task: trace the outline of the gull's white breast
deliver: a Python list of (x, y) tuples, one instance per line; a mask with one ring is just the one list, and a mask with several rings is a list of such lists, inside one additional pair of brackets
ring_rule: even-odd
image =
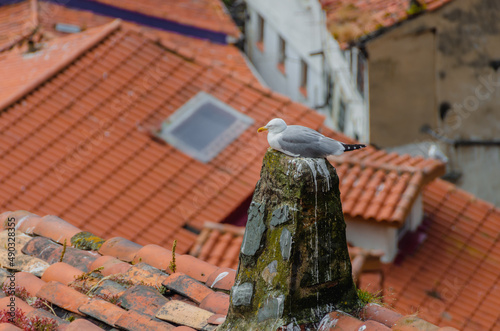
[(282, 132), (276, 134), (269, 132), (267, 137), (270, 147), (274, 149), (282, 152), (287, 155), (295, 157), (296, 157), (300, 156), (298, 154), (294, 154), (289, 151), (283, 150), (279, 142), (280, 138), (281, 140)]

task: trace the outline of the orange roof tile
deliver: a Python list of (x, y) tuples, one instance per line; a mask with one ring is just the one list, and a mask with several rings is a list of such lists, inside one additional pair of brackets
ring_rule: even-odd
[(327, 15), (327, 27), (340, 44), (342, 48), (347, 48), (350, 43), (368, 35), (379, 32), (382, 29), (390, 27), (409, 18), (413, 15), (426, 11), (431, 11), (437, 9), (452, 0), (411, 0), (341, 0), (320, 0), (321, 4)]
[[(422, 318), (436, 324), (448, 324), (462, 330), (493, 330), (500, 320), (498, 309), (492, 308), (499, 304), (500, 272), (500, 210), (449, 183), (436, 178), (424, 188), (423, 201), (426, 218), (419, 232), (425, 233), (426, 239), (415, 252), (403, 257), (398, 256), (395, 263), (385, 266), (384, 295), (384, 303), (393, 305), (399, 311), (405, 314), (419, 313)], [(238, 264), (238, 256), (228, 260), (231, 250), (240, 250), (243, 228), (224, 224), (207, 224), (189, 253), (201, 259), (215, 261), (216, 264), (225, 261), (234, 269)], [(227, 253), (220, 256), (211, 252), (217, 252), (218, 238), (227, 233), (233, 234), (232, 240), (230, 244), (223, 243)], [(373, 290), (375, 284), (369, 284), (368, 289)]]
[[(10, 294), (10, 271), (14, 274), (15, 301), (18, 319), (16, 325), (23, 327), (35, 318), (47, 325), (67, 330), (100, 330), (114, 327), (129, 330), (182, 330), (197, 329), (212, 330), (224, 321), (229, 307), (228, 291), (234, 283), (236, 273), (234, 269), (220, 268), (187, 255), (176, 255), (176, 262), (188, 257), (190, 263), (176, 263), (176, 273), (169, 274), (162, 260), (151, 260), (152, 265), (141, 261), (133, 265), (121, 261), (130, 266), (126, 270), (105, 275), (103, 267), (95, 266), (129, 254), (130, 250), (122, 244), (125, 253), (116, 250), (113, 256), (102, 256), (96, 251), (110, 240), (114, 243), (114, 239), (104, 240), (84, 232), (79, 232), (70, 239), (71, 246), (65, 247), (94, 257), (92, 270), (77, 260), (68, 260), (62, 245), (52, 242), (58, 249), (62, 262), (46, 261), (53, 264), (42, 272), (41, 279), (31, 273), (21, 272), (16, 268), (9, 271), (0, 266), (0, 282), (5, 284), (0, 295)], [(402, 330), (402, 324), (414, 330), (438, 330), (436, 326), (413, 316), (404, 316), (390, 309), (373, 304), (366, 305), (358, 317), (335, 311), (325, 316), (318, 326), (318, 330), (331, 330), (339, 328), (350, 331), (352, 326), (369, 330)], [(46, 258), (47, 245), (39, 245), (40, 242), (50, 243), (49, 237), (31, 236), (15, 231), (19, 251), (15, 259), (21, 259), (25, 256)], [(0, 215), (0, 233), (11, 233), (10, 228), (19, 228), (26, 216), (26, 212), (6, 212)], [(209, 277), (205, 280), (197, 280), (188, 275), (194, 264)], [(5, 296), (0, 302), (5, 310), (12, 299)], [(90, 251), (83, 251), (81, 247), (91, 247), (96, 241), (100, 243)], [(2, 319), (0, 330), (12, 328)], [(169, 249), (158, 247), (156, 253), (167, 252), (171, 254)], [(0, 246), (7, 243), (6, 236), (0, 236)], [(64, 235), (64, 226), (54, 229)], [(29, 239), (24, 245), (18, 240), (25, 237)], [(217, 285), (229, 281), (222, 288)]]
[[(138, 29), (143, 33), (148, 35), (153, 39), (160, 39), (163, 44), (170, 49), (193, 58), (199, 61), (203, 61), (215, 67), (224, 68), (231, 72), (234, 76), (246, 81), (257, 81), (250, 68), (245, 56), (236, 46), (211, 43), (210, 41), (196, 38), (191, 38), (178, 33), (170, 32), (139, 25), (131, 22), (121, 22), (126, 27)], [(74, 25), (85, 31), (113, 21), (112, 17), (104, 16), (85, 10), (78, 10), (54, 3), (42, 1), (37, 3), (38, 11), (39, 28), (37, 33), (45, 43), (57, 37), (69, 36), (68, 34), (55, 29), (58, 23)], [(9, 10), (10, 6), (0, 7), (0, 15), (8, 15), (11, 22), (25, 21), (25, 14), (16, 10)], [(13, 37), (13, 44), (22, 37), (18, 30), (13, 29), (11, 33)], [(29, 1), (24, 1), (14, 6), (22, 6), (27, 13), (29, 9)], [(157, 73), (151, 73), (147, 80), (155, 80)], [(158, 67), (156, 71), (161, 72), (162, 68)], [(225, 21), (223, 14), (219, 19)], [(219, 0), (210, 0), (216, 2)]]
[(490, 308), (500, 303), (498, 299), (500, 295), (500, 256), (498, 252), (500, 245), (500, 210), (449, 183), (437, 179), (425, 187), (423, 200), (426, 219), (420, 231), (426, 235), (425, 242), (414, 252), (386, 268), (385, 275), (388, 302), (393, 304), (400, 311), (406, 313), (417, 310), (422, 317), (431, 322), (439, 324), (444, 323), (465, 330), (494, 330), (500, 321), (500, 311)]
[(0, 109), (5, 107), (31, 91), (73, 61), (84, 52), (97, 43), (103, 38), (108, 35), (110, 31), (116, 29), (118, 23), (110, 23), (112, 24), (89, 30), (84, 33), (76, 34), (42, 43), (37, 46), (43, 48), (43, 51), (33, 52), (28, 52), (21, 48), (0, 55), (0, 60), (2, 64), (2, 80), (0, 80)]
[(341, 193), (344, 215), (349, 218), (370, 221), (385, 222), (399, 226), (404, 222), (412, 207), (413, 203), (417, 198), (425, 184), (443, 174), (445, 170), (444, 164), (433, 160), (428, 164), (428, 160), (413, 158), (413, 166), (400, 165), (401, 160), (409, 157), (404, 155), (386, 158), (391, 155), (384, 151), (376, 151), (373, 147), (368, 147), (353, 155), (346, 155), (330, 158), (331, 163), (336, 167), (340, 178), (339, 188)]
[[(224, 70), (177, 55), (134, 29), (121, 26), (116, 22), (68, 38), (72, 40), (89, 34), (96, 37), (78, 49), (78, 57), (55, 70), (43, 74), (46, 78), (43, 85), (29, 85), (36, 90), (0, 113), (1, 164), (2, 208), (9, 209), (28, 208), (38, 213), (57, 214), (74, 221), (77, 226), (104, 236), (125, 237), (141, 244), (150, 243), (171, 245), (174, 239), (178, 239), (178, 251), (186, 252), (196, 236), (189, 228), (201, 229), (205, 220), (220, 222), (251, 195), (261, 167), (260, 157), (267, 148), (266, 138), (255, 133), (256, 128), (273, 117), (292, 101), (272, 95), (258, 85), (250, 86)], [(200, 163), (176, 149), (151, 138), (151, 131), (199, 91), (205, 91), (257, 120), (255, 124), (230, 146), (207, 164)], [(312, 110), (298, 107), (287, 110), (288, 116), (297, 118), (303, 113), (310, 113), (312, 122), (318, 128), (324, 119)], [(262, 117), (253, 112), (254, 107), (267, 107), (273, 104), (274, 110)], [(257, 102), (254, 98), (240, 98), (248, 93), (260, 95)], [(66, 39), (62, 38), (51, 41), (59, 46)], [(18, 53), (18, 61), (22, 63), (26, 60)], [(44, 56), (46, 50), (42, 49), (39, 56)]]
[(21, 3), (12, 4), (1, 7), (0, 14), (0, 52), (10, 48), (31, 34), (34, 30), (37, 24), (36, 18), (32, 5), (28, 0)]
[(240, 33), (228, 12), (220, 0), (205, 0), (201, 1), (195, 0), (144, 0), (139, 3), (133, 0), (95, 0), (98, 2), (155, 17), (158, 17), (170, 21), (180, 23), (184, 25), (197, 27), (208, 30), (222, 32), (234, 37), (239, 37)]
[[(202, 61), (215, 67), (224, 68), (231, 72), (240, 79), (252, 81), (256, 80), (249, 67), (245, 56), (239, 49), (232, 45), (225, 45), (212, 43), (207, 40), (192, 38), (177, 33), (165, 31), (135, 24), (130, 22), (124, 22), (124, 26), (133, 27), (155, 39), (158, 38), (166, 47), (179, 53), (193, 58), (197, 61)], [(85, 28), (96, 27), (111, 22), (112, 18), (96, 14), (89, 11), (77, 10), (53, 3), (43, 2), (39, 4), (42, 12), (47, 13), (46, 15), (40, 15), (40, 22), (46, 32), (52, 35), (64, 35), (54, 29), (56, 23), (63, 23), (76, 25)], [(162, 68), (158, 66), (157, 71), (161, 72)], [(151, 79), (155, 78), (153, 74)]]

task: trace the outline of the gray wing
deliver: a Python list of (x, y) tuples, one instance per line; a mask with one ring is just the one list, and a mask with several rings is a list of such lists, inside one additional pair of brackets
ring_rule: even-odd
[(329, 155), (339, 155), (344, 152), (344, 148), (340, 142), (326, 137), (316, 131), (306, 127), (293, 125), (289, 125), (283, 133), (279, 142), (282, 149), (301, 156), (304, 157), (325, 157)]

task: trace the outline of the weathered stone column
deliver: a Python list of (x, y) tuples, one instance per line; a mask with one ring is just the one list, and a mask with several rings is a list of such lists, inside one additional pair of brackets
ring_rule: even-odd
[(351, 274), (351, 268), (346, 241), (345, 226), (338, 187), (339, 179), (333, 166), (324, 159), (300, 158), (289, 157), (280, 152), (269, 150), (264, 157), (261, 178), (257, 184), (252, 203), (248, 211), (249, 217), (241, 250), (237, 277), (231, 292), (230, 308), (226, 321), (218, 330), (272, 330), (285, 325), (317, 322), (327, 313), (337, 309), (351, 309), (357, 306), (358, 300)]

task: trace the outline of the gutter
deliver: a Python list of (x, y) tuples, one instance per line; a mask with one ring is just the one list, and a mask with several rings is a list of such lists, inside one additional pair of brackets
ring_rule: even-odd
[(438, 134), (428, 125), (424, 125), (420, 130), (424, 133), (426, 133), (430, 135), (438, 140), (456, 147), (462, 146), (466, 147), (475, 146), (491, 146), (496, 147), (494, 146), (500, 147), (500, 140), (486, 140), (464, 139), (451, 139)]

